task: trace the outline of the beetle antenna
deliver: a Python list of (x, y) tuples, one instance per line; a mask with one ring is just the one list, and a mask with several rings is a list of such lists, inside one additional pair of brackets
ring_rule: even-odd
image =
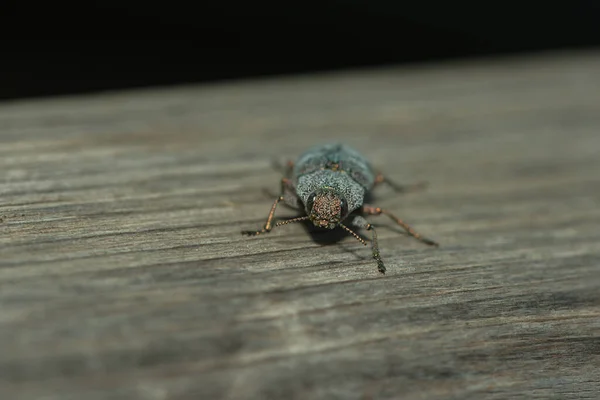
[(297, 222), (303, 221), (309, 219), (309, 216), (304, 216), (302, 217), (298, 217), (282, 221), (277, 222), (275, 225), (275, 227), (284, 225)]
[(351, 234), (359, 241), (364, 245), (366, 246), (367, 245), (366, 241), (362, 238), (356, 233), (346, 226), (341, 223), (339, 223), (340, 226)]

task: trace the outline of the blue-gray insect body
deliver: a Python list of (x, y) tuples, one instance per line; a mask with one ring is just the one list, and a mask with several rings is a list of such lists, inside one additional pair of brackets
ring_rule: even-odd
[[(331, 229), (341, 227), (350, 233), (357, 239), (366, 245), (366, 241), (341, 222), (352, 214), (350, 225), (355, 227), (372, 231), (372, 251), (380, 272), (385, 273), (385, 267), (379, 253), (376, 230), (361, 214), (381, 215), (386, 214), (402, 227), (412, 236), (430, 245), (438, 244), (423, 237), (404, 222), (386, 210), (376, 207), (363, 204), (366, 193), (379, 183), (385, 182), (398, 191), (407, 190), (391, 182), (380, 173), (376, 173), (370, 163), (356, 150), (344, 144), (328, 144), (312, 148), (301, 155), (295, 163), (288, 163), (289, 168), (288, 175), (282, 179), (281, 195), (275, 200), (263, 229), (259, 231), (247, 231), (243, 233), (256, 235), (270, 231), (273, 227), (300, 221), (309, 220), (317, 227)], [(294, 218), (272, 224), (277, 204), (282, 201), (294, 208), (305, 211), (306, 216)]]
[(358, 151), (344, 144), (328, 144), (310, 149), (300, 156), (293, 169), (293, 181), (297, 194), (305, 205), (309, 204), (311, 194), (316, 192), (320, 189), (329, 189), (336, 192), (345, 200), (347, 207), (347, 214), (351, 213), (362, 206), (365, 194), (372, 189), (375, 183), (375, 174), (369, 162)]

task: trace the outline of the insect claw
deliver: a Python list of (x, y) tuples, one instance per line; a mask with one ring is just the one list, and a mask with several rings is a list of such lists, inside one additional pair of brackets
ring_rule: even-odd
[(258, 231), (251, 231), (245, 230), (247, 231), (242, 231), (241, 233), (248, 236), (256, 236), (260, 234), (265, 232), (264, 230)]
[(426, 244), (429, 245), (437, 247), (439, 247), (439, 244), (436, 242), (432, 240), (425, 238), (420, 238), (420, 242), (421, 241)]

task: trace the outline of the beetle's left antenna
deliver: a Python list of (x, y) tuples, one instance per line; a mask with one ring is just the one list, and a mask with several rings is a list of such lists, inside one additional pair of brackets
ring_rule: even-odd
[(351, 234), (359, 241), (364, 245), (366, 246), (367, 244), (365, 240), (359, 236), (359, 235), (349, 228), (341, 223), (339, 223), (340, 226)]
[[(242, 231), (243, 234), (250, 235), (258, 235), (264, 233), (269, 232), (273, 229), (272, 228), (292, 223), (303, 221), (309, 219), (308, 215), (302, 217), (298, 217), (278, 222), (267, 230), (266, 228), (261, 229), (263, 230), (257, 231)], [(268, 224), (272, 220), (272, 216), (270, 216)]]

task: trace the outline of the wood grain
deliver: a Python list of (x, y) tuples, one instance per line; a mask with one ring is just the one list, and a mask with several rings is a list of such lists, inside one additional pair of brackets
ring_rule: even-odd
[[(0, 108), (0, 398), (17, 399), (594, 399), (600, 389), (600, 53), (588, 52), (345, 73), (5, 103)], [(301, 224), (285, 226), (257, 238), (242, 237), (240, 230), (260, 228), (267, 214), (280, 177), (272, 161), (293, 158), (311, 144), (341, 140), (358, 148), (398, 183), (430, 182), (426, 191), (398, 196), (387, 188), (377, 189), (375, 204), (385, 206), (442, 245), (436, 250), (405, 236), (383, 216), (369, 219), (379, 227), (380, 247), (389, 272), (381, 277), (367, 249), (347, 234), (314, 232)], [(278, 217), (293, 216), (295, 211), (280, 209)]]

